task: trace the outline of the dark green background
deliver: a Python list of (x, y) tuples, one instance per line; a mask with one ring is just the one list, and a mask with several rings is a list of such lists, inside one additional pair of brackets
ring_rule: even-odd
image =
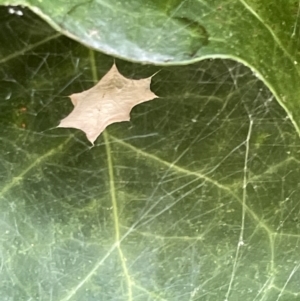
[[(286, 106), (294, 109), (285, 111), (268, 89), (249, 69), (231, 60), (212, 59), (184, 66), (161, 67), (137, 64), (116, 60), (120, 72), (129, 78), (144, 78), (160, 70), (153, 78), (151, 88), (160, 98), (137, 106), (132, 112), (130, 121), (109, 126), (106, 132), (98, 138), (93, 149), (82, 132), (71, 129), (55, 129), (58, 124), (72, 109), (71, 101), (66, 96), (89, 88), (94, 85), (93, 70), (97, 70), (99, 80), (113, 65), (113, 58), (93, 51), (57, 33), (27, 9), (18, 7), (24, 15), (11, 14), (8, 7), (1, 7), (0, 14), (0, 282), (0, 300), (88, 300), (130, 300), (134, 301), (157, 300), (253, 300), (282, 301), (299, 300), (300, 263), (299, 242), (300, 235), (299, 170), (300, 165), (299, 136), (290, 115), (299, 116), (298, 85), (291, 89), (299, 71), (296, 66), (288, 74), (284, 68), (291, 68), (285, 61), (282, 65), (266, 63), (281, 87), (273, 86), (275, 91), (286, 91)], [(258, 46), (263, 41), (253, 40)]]

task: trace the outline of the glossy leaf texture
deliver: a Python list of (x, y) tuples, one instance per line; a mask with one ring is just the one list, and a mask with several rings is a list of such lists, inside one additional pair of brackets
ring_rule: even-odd
[[(200, 300), (290, 301), (299, 300), (300, 260), (299, 240), (300, 236), (300, 222), (299, 183), (300, 171), (299, 136), (286, 111), (279, 105), (274, 96), (249, 68), (230, 60), (207, 60), (186, 66), (160, 67), (136, 64), (116, 60), (120, 72), (130, 78), (145, 78), (160, 70), (153, 79), (151, 90), (161, 97), (133, 108), (131, 121), (109, 126), (92, 149), (81, 131), (55, 128), (73, 107), (65, 96), (90, 88), (113, 64), (113, 58), (97, 53), (57, 33), (30, 11), (14, 7), (15, 14), (6, 6), (0, 9), (0, 207), (0, 265), (1, 271), (0, 300), (87, 300), (123, 301)], [(291, 74), (281, 85), (296, 79)], [(300, 114), (296, 105), (293, 114)]]
[(52, 1), (30, 0), (0, 0), (0, 4), (8, 5), (19, 4), (28, 7), (44, 19), (56, 30), (90, 47), (110, 55), (131, 61), (158, 65), (183, 64), (191, 63), (208, 58), (223, 58), (232, 59), (250, 67), (267, 86), (287, 113), (300, 136), (300, 115), (299, 111), (300, 79), (300, 9), (299, 0), (258, 1), (254, 0), (203, 0), (170, 0), (166, 1), (156, 0), (141, 1), (137, 0), (122, 1), (118, 0), (80, 0), (68, 1), (56, 0)]

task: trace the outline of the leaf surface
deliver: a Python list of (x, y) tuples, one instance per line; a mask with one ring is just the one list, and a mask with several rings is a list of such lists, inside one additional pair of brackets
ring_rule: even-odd
[(50, 1), (30, 0), (0, 0), (0, 4), (20, 4), (28, 7), (48, 22), (52, 27), (66, 35), (92, 48), (111, 55), (132, 61), (162, 65), (185, 64), (209, 58), (226, 58), (235, 60), (251, 68), (255, 73), (267, 86), (287, 113), (300, 136), (300, 115), (299, 111), (300, 79), (300, 28), (299, 24), (300, 16), (299, 0), (260, 1), (254, 0), (213, 0), (172, 0), (168, 1), (154, 0), (147, 1), (142, 6), (140, 0), (132, 0), (124, 2), (117, 0), (104, 0), (100, 1), (86, 0), (63, 1), (59, 0)]
[[(26, 9), (18, 8), (24, 15), (11, 14), (6, 7), (0, 9), (0, 107), (0, 265), (1, 271), (0, 300), (121, 301), (201, 300), (214, 301), (234, 300), (299, 301), (300, 258), (299, 245), (300, 230), (299, 185), (300, 171), (299, 136), (286, 111), (280, 106), (271, 92), (249, 68), (230, 60), (208, 60), (185, 66), (159, 68), (154, 66), (134, 64), (117, 60), (118, 69), (127, 78), (146, 78), (161, 70), (152, 80), (152, 91), (162, 98), (140, 104), (132, 110), (130, 123), (111, 125), (99, 138), (91, 150), (84, 134), (77, 130), (56, 129), (57, 122), (69, 113), (73, 106), (65, 96), (87, 90), (111, 68), (113, 58), (98, 54), (63, 36), (59, 35)], [(296, 78), (282, 76), (282, 88)], [(299, 114), (299, 107), (295, 105), (293, 114)]]

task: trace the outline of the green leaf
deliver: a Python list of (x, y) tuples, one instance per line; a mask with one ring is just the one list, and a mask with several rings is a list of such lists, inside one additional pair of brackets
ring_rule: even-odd
[[(266, 40), (263, 34), (252, 40), (254, 46), (248, 45), (248, 52), (239, 44), (223, 45), (249, 58), (248, 63), (257, 61), (270, 76), (270, 80), (263, 84), (248, 67), (230, 60), (207, 60), (186, 66), (154, 67), (116, 60), (120, 73), (132, 78), (147, 77), (160, 70), (153, 78), (152, 89), (161, 98), (139, 105), (132, 111), (132, 121), (111, 125), (92, 148), (81, 131), (55, 128), (73, 107), (66, 95), (88, 89), (112, 66), (113, 58), (93, 51), (59, 34), (26, 9), (2, 7), (0, 11), (0, 178), (0, 265), (1, 269), (0, 300), (105, 300), (159, 301), (164, 300), (268, 300), (299, 300), (300, 257), (299, 248), (300, 226), (299, 183), (299, 136), (291, 115), (299, 116), (298, 100), (298, 69), (289, 58), (298, 56), (297, 40), (290, 39), (290, 44), (285, 44), (288, 55), (273, 40)], [(286, 96), (286, 112), (274, 98)], [(265, 61), (259, 62), (259, 50), (265, 45)], [(186, 30), (192, 33), (198, 32), (194, 25)], [(225, 9), (234, 8), (237, 4), (224, 4)], [(173, 22), (183, 27), (186, 19)], [(210, 41), (205, 47), (217, 50)], [(246, 8), (238, 15), (248, 17)], [(250, 19), (249, 25), (262, 31)], [(225, 28), (221, 23), (214, 23), (216, 27)], [(278, 5), (279, 14), (285, 10)]]
[(238, 1), (226, 0), (205, 1), (195, 0), (150, 0), (145, 3), (137, 0), (122, 1), (116, 0), (105, 0), (101, 1), (85, 0), (66, 1), (58, 0), (53, 1), (31, 0), (0, 0), (0, 4), (20, 4), (28, 7), (47, 21), (52, 27), (66, 35), (90, 47), (108, 54), (132, 61), (164, 65), (173, 64), (184, 64), (194, 62), (208, 58), (224, 58), (233, 59), (251, 68), (273, 93), (280, 104), (286, 111), (300, 136), (300, 113), (299, 106), (300, 84), (300, 69), (298, 65), (300, 61), (300, 8), (298, 0), (284, 0), (270, 1), (242, 0)]

